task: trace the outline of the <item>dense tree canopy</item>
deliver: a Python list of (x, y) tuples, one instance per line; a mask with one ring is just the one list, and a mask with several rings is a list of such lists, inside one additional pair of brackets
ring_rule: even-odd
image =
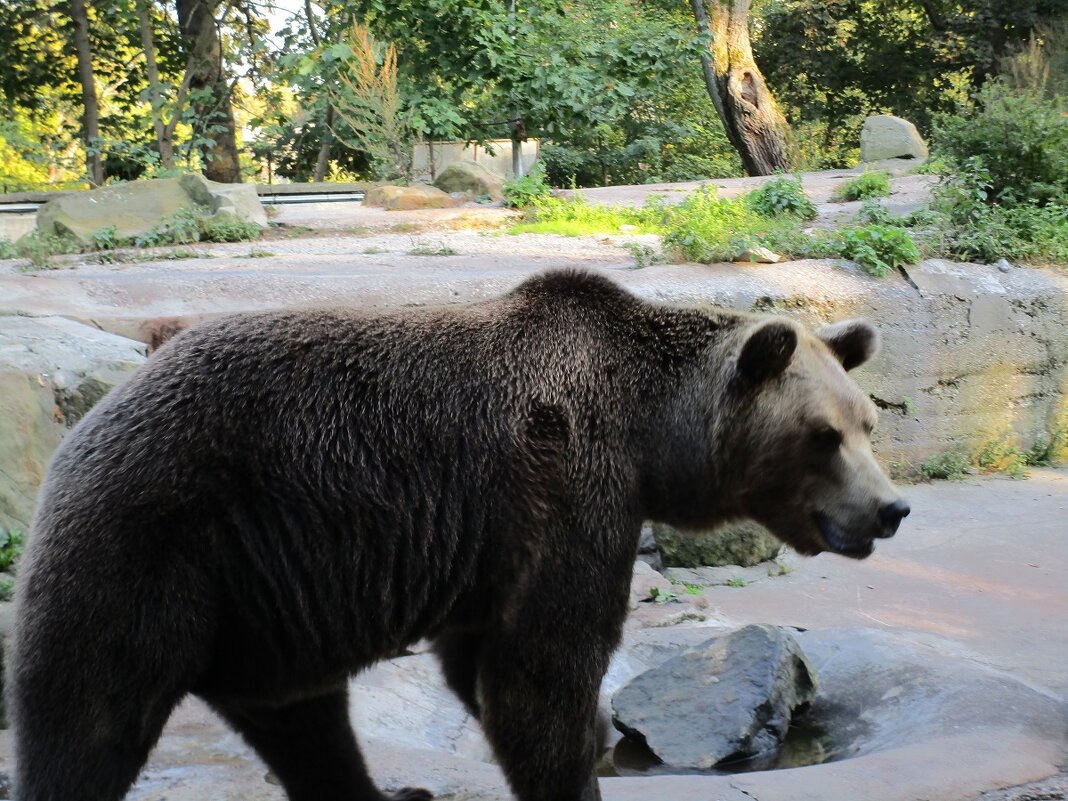
[[(391, 45), (397, 54), (397, 99), (406, 131), (419, 138), (483, 141), (511, 136), (539, 137), (548, 173), (557, 182), (593, 183), (696, 178), (741, 172), (737, 132), (725, 128), (704, 87), (701, 55), (717, 52), (716, 31), (698, 29), (690, 0), (303, 0), (284, 22), (265, 0), (6, 0), (0, 4), (0, 183), (9, 188), (55, 188), (83, 180), (96, 151), (110, 180), (191, 168), (225, 180), (261, 175), (296, 180), (371, 175), (377, 166), (334, 106), (345, 99), (343, 76), (357, 54), (347, 36), (354, 20), (371, 31), (378, 63)], [(966, 102), (1040, 26), (1068, 12), (1068, 0), (757, 0), (752, 4), (709, 0), (704, 7), (744, 8), (743, 27), (735, 31), (752, 39), (752, 68), (793, 127), (792, 154), (794, 166), (841, 165), (854, 160), (858, 126), (869, 112), (893, 112), (912, 119), (926, 132), (936, 114)], [(86, 93), (72, 10), (83, 6), (94, 92)], [(90, 134), (86, 105), (93, 96), (99, 107), (95, 133)]]

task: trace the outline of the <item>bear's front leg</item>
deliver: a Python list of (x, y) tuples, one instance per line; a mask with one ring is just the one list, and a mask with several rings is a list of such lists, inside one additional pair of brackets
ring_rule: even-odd
[(573, 603), (577, 595), (552, 584), (526, 594), (528, 602), (495, 631), (487, 634), (478, 675), (478, 692), (484, 728), (518, 801), (601, 801), (594, 769), (597, 756), (596, 724), (599, 688), (615, 641), (615, 620), (606, 620), (604, 605)]

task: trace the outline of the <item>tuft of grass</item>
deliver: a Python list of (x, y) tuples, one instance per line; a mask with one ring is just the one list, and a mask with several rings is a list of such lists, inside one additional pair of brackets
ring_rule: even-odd
[(920, 465), (919, 472), (926, 479), (961, 480), (971, 471), (971, 460), (968, 454), (957, 451), (947, 451), (930, 457)]
[(144, 234), (135, 238), (134, 243), (137, 247), (154, 247), (191, 244), (199, 241), (218, 242), (237, 242), (258, 239), (262, 230), (257, 224), (239, 219), (230, 214), (219, 214), (210, 218), (200, 209), (181, 209)]
[(783, 214), (790, 214), (804, 220), (814, 219), (817, 215), (816, 205), (806, 196), (799, 179), (786, 176), (779, 176), (769, 181), (759, 188), (746, 196), (747, 202), (757, 213), (767, 217)]
[(661, 233), (661, 216), (659, 203), (650, 204), (641, 209), (618, 206), (608, 206), (588, 203), (580, 194), (571, 199), (562, 199), (551, 196), (543, 197), (532, 203), (523, 221), (509, 228), (508, 233), (556, 234), (566, 236), (584, 236), (600, 234), (620, 234), (622, 226), (627, 226), (626, 233)]
[(246, 257), (251, 259), (273, 257), (277, 255), (275, 252), (264, 249), (258, 249), (254, 248), (249, 251)]
[(415, 243), (414, 247), (408, 251), (408, 255), (415, 256), (448, 256), (457, 255), (457, 251), (447, 245), (443, 242), (439, 242), (436, 246), (424, 243)]
[(726, 586), (734, 587), (737, 588), (744, 587), (748, 584), (745, 579), (740, 577), (735, 577), (730, 579), (726, 582)]
[(959, 480), (970, 474), (1004, 474), (1014, 478), (1026, 477), (1027, 468), (1033, 466), (1044, 466), (1058, 463), (1063, 456), (1065, 445), (1068, 441), (1068, 427), (1058, 425), (1049, 435), (1039, 438), (1033, 446), (1026, 450), (1021, 450), (1007, 433), (989, 440), (972, 452), (953, 450), (931, 456), (920, 465), (919, 472), (925, 478)]
[(14, 581), (10, 579), (4, 578), (0, 580), (0, 601), (7, 602), (11, 601), (14, 597), (15, 585)]
[(856, 178), (844, 182), (836, 189), (835, 198), (844, 201), (850, 201), (863, 200), (887, 196), (890, 194), (889, 175), (886, 171), (873, 171), (864, 173)]
[(895, 226), (879, 224), (872, 224), (865, 226), (846, 228), (838, 231), (832, 236), (837, 244), (841, 256), (858, 263), (870, 274), (876, 277), (883, 277), (898, 267), (918, 262), (921, 257), (918, 247), (906, 229)]
[(684, 587), (687, 594), (696, 596), (701, 595), (703, 589), (702, 585), (698, 584), (690, 583), (684, 583)]
[(54, 259), (58, 255), (67, 255), (79, 253), (83, 250), (76, 241), (69, 237), (45, 234), (35, 230), (19, 239), (15, 246), (19, 257), (27, 259), (32, 267), (39, 269), (54, 269), (58, 266)]
[(14, 242), (6, 237), (0, 237), (0, 259), (13, 259), (18, 257), (18, 251)]
[(629, 251), (634, 258), (635, 264), (633, 269), (640, 269), (655, 264), (662, 263), (665, 259), (662, 253), (655, 248), (647, 244), (639, 242), (623, 242), (620, 246)]

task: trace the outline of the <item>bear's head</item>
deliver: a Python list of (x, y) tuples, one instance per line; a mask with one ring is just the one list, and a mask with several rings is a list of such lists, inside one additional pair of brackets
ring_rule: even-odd
[(720, 429), (721, 445), (733, 475), (723, 477), (737, 506), (731, 513), (753, 518), (802, 554), (812, 555), (827, 551), (862, 559), (872, 554), (875, 539), (893, 536), (910, 508), (873, 457), (870, 438), (877, 421), (877, 407), (846, 373), (869, 359), (879, 347), (877, 331), (865, 320), (851, 320), (824, 327), (813, 335), (787, 319), (771, 319), (748, 325), (731, 356), (726, 379), (732, 420)]

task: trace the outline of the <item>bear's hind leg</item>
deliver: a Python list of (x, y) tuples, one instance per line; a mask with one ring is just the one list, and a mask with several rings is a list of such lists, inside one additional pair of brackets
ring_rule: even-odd
[(429, 801), (433, 795), (426, 790), (406, 788), (391, 796), (381, 793), (370, 779), (349, 720), (346, 687), (325, 694), (292, 702), (283, 706), (249, 706), (208, 699), (213, 708), (249, 743), (278, 778), (291, 801)]

